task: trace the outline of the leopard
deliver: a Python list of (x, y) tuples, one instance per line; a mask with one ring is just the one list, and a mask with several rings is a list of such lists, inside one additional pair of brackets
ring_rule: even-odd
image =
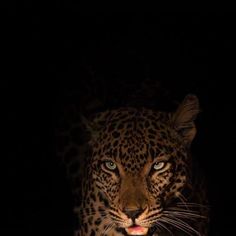
[[(126, 236), (131, 235), (164, 236), (173, 235), (182, 236), (189, 235), (208, 236), (209, 210), (205, 184), (201, 172), (196, 168), (191, 151), (191, 145), (197, 133), (195, 121), (200, 111), (199, 98), (193, 94), (188, 94), (174, 111), (163, 111), (142, 107), (138, 108), (129, 106), (117, 108), (99, 112), (89, 119), (82, 117), (81, 119), (88, 138), (85, 143), (70, 146), (63, 154), (67, 155), (65, 162), (70, 163), (73, 156), (80, 156), (75, 164), (70, 166), (70, 173), (73, 177), (74, 192), (76, 197), (74, 211), (77, 221), (73, 236)], [(80, 135), (79, 128), (76, 136)], [(76, 129), (72, 126), (71, 130)]]

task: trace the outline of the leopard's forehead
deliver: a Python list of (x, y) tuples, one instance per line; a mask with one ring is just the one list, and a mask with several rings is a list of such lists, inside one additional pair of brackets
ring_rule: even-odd
[(109, 128), (105, 131), (109, 133), (115, 131), (113, 130), (125, 131), (130, 130), (128, 131), (134, 130), (139, 128), (143, 128), (145, 130), (152, 128), (158, 130), (165, 129), (169, 122), (170, 114), (171, 113), (156, 111), (144, 108), (137, 109), (135, 108), (128, 107), (126, 108), (122, 108), (115, 110), (108, 111), (103, 113), (99, 113), (96, 118), (97, 121), (103, 123), (105, 128), (109, 126)]
[(99, 120), (102, 125), (96, 138), (93, 146), (94, 148), (94, 158), (109, 157), (132, 169), (138, 169), (144, 165), (149, 160), (151, 161), (161, 153), (169, 154), (168, 153), (173, 154), (178, 144), (178, 139), (170, 124), (170, 114), (168, 113), (145, 109), (125, 108), (111, 111), (101, 115), (100, 120)]

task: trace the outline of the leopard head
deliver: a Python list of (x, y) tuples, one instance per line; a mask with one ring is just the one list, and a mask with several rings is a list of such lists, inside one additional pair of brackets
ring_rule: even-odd
[(103, 211), (103, 216), (116, 228), (125, 234), (132, 235), (146, 235), (160, 226), (166, 221), (174, 223), (174, 218), (168, 218), (169, 212), (176, 207), (176, 203), (183, 197), (183, 192), (190, 184), (190, 167), (191, 163), (190, 152), (190, 145), (196, 133), (194, 121), (199, 111), (198, 99), (193, 95), (188, 95), (173, 113), (155, 111), (147, 109), (123, 108), (104, 112), (97, 115), (87, 126), (91, 133), (90, 145), (92, 149), (88, 173), (89, 183), (87, 183), (89, 187), (88, 197), (93, 193), (94, 199), (94, 204)]

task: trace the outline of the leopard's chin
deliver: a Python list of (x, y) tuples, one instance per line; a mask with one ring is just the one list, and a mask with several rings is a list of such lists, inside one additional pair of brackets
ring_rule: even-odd
[(140, 235), (147, 235), (148, 231), (148, 228), (140, 226), (130, 226), (132, 227), (125, 228), (126, 233), (129, 235), (137, 235), (135, 236)]

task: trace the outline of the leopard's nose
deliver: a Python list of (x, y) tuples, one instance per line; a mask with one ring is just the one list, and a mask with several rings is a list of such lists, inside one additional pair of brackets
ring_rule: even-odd
[(135, 220), (143, 211), (143, 209), (139, 208), (141, 209), (133, 210), (127, 208), (122, 211), (130, 218), (134, 221), (135, 221)]

